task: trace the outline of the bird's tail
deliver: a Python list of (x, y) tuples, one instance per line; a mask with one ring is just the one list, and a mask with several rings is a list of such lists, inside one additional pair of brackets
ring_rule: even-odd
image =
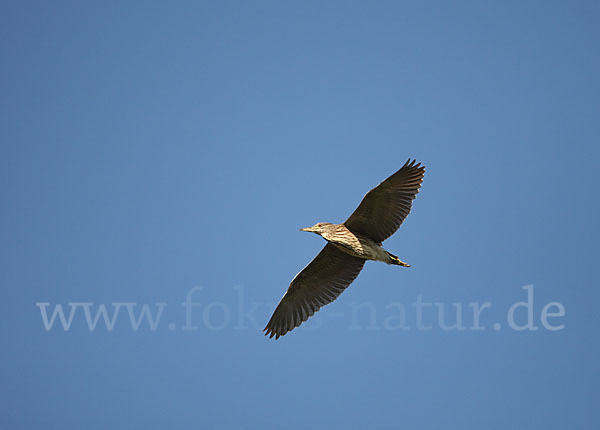
[(405, 267), (410, 267), (410, 265), (409, 264), (402, 261), (396, 256), (386, 251), (388, 255), (389, 259), (389, 264), (395, 265), (399, 265)]

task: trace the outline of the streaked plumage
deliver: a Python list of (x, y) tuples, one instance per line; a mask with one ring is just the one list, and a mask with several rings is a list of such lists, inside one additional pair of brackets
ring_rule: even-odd
[(332, 302), (351, 284), (361, 271), (366, 260), (372, 260), (409, 267), (397, 257), (381, 248), (381, 243), (397, 230), (411, 210), (412, 202), (419, 190), (426, 168), (410, 158), (402, 168), (366, 194), (358, 207), (343, 224), (317, 223), (312, 227), (301, 230), (317, 233), (328, 241), (322, 251), (299, 273), (295, 276), (264, 330), (268, 336), (279, 338), (305, 321), (323, 306)]

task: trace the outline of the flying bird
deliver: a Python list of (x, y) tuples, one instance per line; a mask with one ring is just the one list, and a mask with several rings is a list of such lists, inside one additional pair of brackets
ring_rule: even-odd
[(382, 247), (382, 242), (396, 232), (411, 210), (412, 202), (419, 191), (425, 172), (425, 167), (410, 158), (399, 170), (367, 193), (357, 208), (343, 224), (320, 222), (311, 227), (301, 229), (301, 231), (312, 232), (323, 237), (328, 242), (320, 253), (300, 272), (295, 276), (264, 330), (266, 335), (277, 339), (300, 325), (322, 307), (334, 301), (357, 277), (367, 260), (381, 261), (388, 264), (411, 267)]

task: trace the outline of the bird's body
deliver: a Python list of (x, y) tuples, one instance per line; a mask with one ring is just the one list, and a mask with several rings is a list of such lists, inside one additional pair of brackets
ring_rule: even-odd
[(410, 211), (412, 202), (419, 190), (425, 171), (425, 167), (409, 159), (402, 168), (366, 194), (358, 207), (342, 225), (323, 222), (300, 230), (318, 234), (328, 242), (321, 252), (300, 272), (294, 278), (264, 330), (266, 335), (278, 338), (298, 326), (325, 305), (335, 300), (356, 278), (368, 259), (406, 267), (411, 267), (383, 248), (381, 244), (398, 229)]
[(368, 237), (358, 233), (353, 233), (343, 224), (319, 223), (315, 227), (304, 229), (300, 231), (314, 231), (311, 229), (322, 227), (319, 234), (330, 243), (343, 252), (357, 258), (368, 260), (380, 261), (389, 264), (409, 266), (407, 263), (403, 263), (395, 256), (384, 249), (379, 242), (378, 244)]

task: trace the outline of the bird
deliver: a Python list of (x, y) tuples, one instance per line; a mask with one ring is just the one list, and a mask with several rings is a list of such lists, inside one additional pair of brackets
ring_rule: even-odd
[(388, 264), (406, 267), (410, 266), (382, 247), (382, 242), (396, 232), (411, 210), (413, 201), (418, 193), (425, 173), (425, 167), (410, 158), (401, 168), (366, 194), (357, 208), (343, 224), (320, 222), (310, 227), (300, 229), (300, 231), (316, 233), (328, 242), (318, 255), (302, 270), (293, 279), (263, 331), (266, 336), (277, 339), (299, 326), (322, 307), (334, 301), (357, 277), (367, 260), (381, 261)]

